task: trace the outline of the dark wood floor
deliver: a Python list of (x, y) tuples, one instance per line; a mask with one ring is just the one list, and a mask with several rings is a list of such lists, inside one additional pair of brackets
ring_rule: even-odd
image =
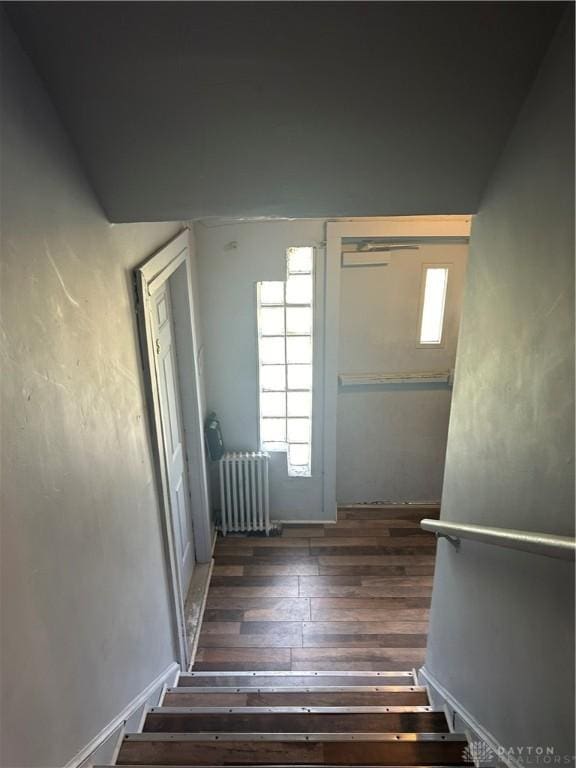
[(424, 659), (435, 553), (435, 537), (420, 530), (419, 521), (425, 517), (438, 517), (438, 508), (403, 506), (380, 508), (368, 506), (341, 509), (337, 525), (285, 526), (281, 536), (266, 538), (231, 536), (217, 540), (214, 569), (194, 666), (194, 671), (258, 670), (407, 670), (421, 665)]

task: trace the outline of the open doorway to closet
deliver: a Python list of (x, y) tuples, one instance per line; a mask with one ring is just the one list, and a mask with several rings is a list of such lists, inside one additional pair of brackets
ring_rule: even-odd
[(467, 258), (470, 217), (416, 217), (328, 224), (327, 266), (327, 312), (331, 312), (330, 327), (337, 329), (326, 341), (326, 368), (334, 373), (327, 376), (326, 406), (336, 418), (326, 418), (329, 432), (331, 423), (334, 431), (325, 446), (335, 477), (327, 479), (335, 490), (334, 505), (389, 503), (436, 504), (440, 503), (455, 361)]

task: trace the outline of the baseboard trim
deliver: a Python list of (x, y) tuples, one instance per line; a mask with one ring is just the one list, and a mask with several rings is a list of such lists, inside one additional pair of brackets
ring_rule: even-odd
[[(469, 741), (484, 742), (489, 749), (494, 753), (490, 763), (494, 763), (513, 768), (525, 768), (521, 762), (510, 756), (506, 749), (498, 741), (448, 690), (423, 666), (418, 671), (418, 680), (420, 684), (424, 683), (429, 690), (429, 695), (433, 704), (437, 707), (437, 700), (440, 699), (445, 708), (450, 728), (453, 731), (453, 719), (455, 714), (464, 723)], [(479, 762), (475, 765), (485, 765)]]
[(179, 664), (174, 661), (134, 698), (128, 704), (115, 718), (111, 721), (83, 748), (67, 763), (64, 768), (80, 768), (89, 760), (95, 757), (95, 753), (107, 742), (111, 740), (124, 726), (126, 722), (136, 715), (140, 709), (146, 706), (157, 690), (159, 692), (167, 681), (174, 682), (180, 670)]
[(336, 523), (336, 520), (316, 519), (283, 519), (275, 519), (271, 521), (272, 524), (276, 523), (282, 525), (282, 524), (289, 525), (301, 525), (303, 528), (307, 525), (331, 525)]
[(192, 669), (197, 651), (203, 618), (207, 600), (209, 588), (215, 562), (213, 557), (209, 564), (202, 564), (208, 566), (205, 570), (205, 574), (201, 589), (202, 591), (198, 602), (199, 606), (195, 626), (190, 632), (189, 645), (189, 659), (188, 672)]
[(433, 508), (439, 507), (441, 503), (440, 500), (436, 501), (432, 500), (427, 500), (423, 501), (366, 501), (339, 503), (338, 510), (351, 510), (368, 508), (373, 509), (404, 508), (424, 508), (428, 507)]

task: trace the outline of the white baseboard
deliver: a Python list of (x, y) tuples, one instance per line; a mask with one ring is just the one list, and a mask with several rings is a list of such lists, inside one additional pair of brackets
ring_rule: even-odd
[[(483, 727), (473, 715), (423, 666), (418, 671), (418, 679), (420, 684), (424, 683), (428, 689), (431, 702), (436, 707), (442, 704), (446, 712), (450, 730), (463, 730), (459, 723), (454, 722), (455, 718), (460, 720), (464, 727), (469, 742), (483, 742), (493, 754), (489, 762), (493, 765), (499, 764), (508, 768), (524, 768), (521, 762), (512, 757), (491, 733)], [(480, 765), (485, 763), (476, 763)]]
[(136, 696), (129, 702), (127, 706), (66, 764), (64, 768), (87, 768), (96, 761), (101, 762), (109, 762), (106, 752), (112, 756), (116, 750), (116, 743), (122, 735), (126, 723), (133, 720), (135, 724), (135, 731), (142, 716), (142, 711), (150, 705), (155, 706), (158, 702), (165, 684), (172, 684), (177, 678), (180, 668), (178, 664), (173, 662)]
[(208, 565), (202, 589), (202, 594), (200, 600), (200, 604), (196, 626), (190, 639), (190, 647), (188, 671), (192, 669), (197, 651), (203, 618), (215, 561), (213, 557)]
[(318, 519), (287, 519), (284, 518), (280, 519), (275, 519), (271, 521), (272, 524), (276, 523), (279, 524), (294, 525), (298, 525), (304, 527), (307, 525), (327, 525), (334, 524), (338, 521), (334, 520)]
[(345, 510), (352, 510), (360, 508), (380, 509), (395, 508), (399, 507), (404, 509), (409, 508), (431, 507), (434, 508), (440, 506), (440, 500), (408, 501), (396, 501), (391, 500), (387, 501), (365, 501), (338, 503), (338, 509)]

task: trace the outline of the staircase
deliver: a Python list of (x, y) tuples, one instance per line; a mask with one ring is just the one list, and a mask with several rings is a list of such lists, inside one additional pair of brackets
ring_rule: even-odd
[(425, 688), (418, 686), (413, 672), (329, 672), (203, 672), (181, 674), (177, 687), (167, 689), (160, 706), (148, 710), (141, 732), (123, 736), (116, 764), (142, 767), (175, 766), (362, 766), (439, 766), (472, 765), (465, 757), (466, 737), (462, 734), (450, 733), (444, 712), (432, 709)]

